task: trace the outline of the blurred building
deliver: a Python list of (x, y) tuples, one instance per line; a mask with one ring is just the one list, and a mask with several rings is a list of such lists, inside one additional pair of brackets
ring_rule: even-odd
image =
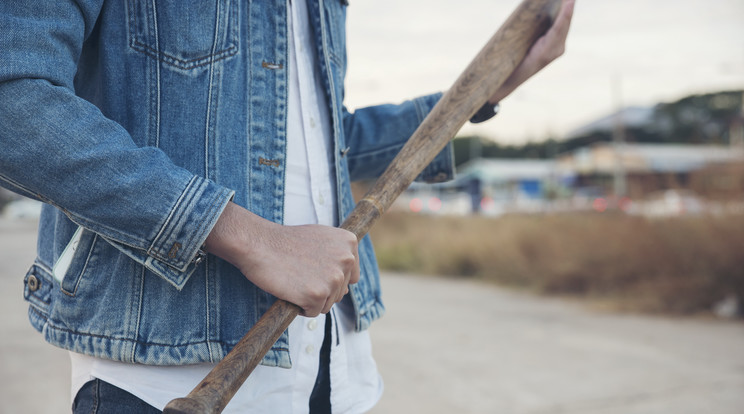
[(558, 172), (576, 174), (575, 189), (590, 188), (599, 193), (614, 194), (614, 178), (619, 173), (624, 176), (627, 196), (634, 199), (644, 198), (653, 193), (665, 190), (693, 190), (700, 194), (713, 195), (719, 190), (728, 194), (734, 194), (738, 189), (740, 197), (743, 184), (741, 167), (736, 167), (744, 162), (744, 149), (728, 147), (704, 145), (658, 144), (624, 144), (599, 143), (559, 155), (556, 160)]
[(556, 162), (551, 160), (478, 158), (467, 162), (459, 167), (454, 181), (432, 185), (413, 183), (397, 203), (397, 207), (415, 212), (439, 214), (457, 214), (480, 213), (491, 215), (497, 215), (514, 211), (542, 211), (550, 201), (556, 198), (561, 193), (568, 194), (572, 173), (559, 173), (556, 168)]
[(467, 162), (458, 168), (457, 181), (466, 182), (476, 181), (480, 182), (481, 192), (486, 195), (498, 200), (537, 199), (545, 198), (552, 189), (558, 178), (555, 161), (549, 160), (521, 159), (487, 159), (481, 158)]

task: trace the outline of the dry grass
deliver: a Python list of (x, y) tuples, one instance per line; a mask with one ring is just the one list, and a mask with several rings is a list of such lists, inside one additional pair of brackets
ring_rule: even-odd
[(386, 215), (371, 232), (382, 269), (467, 277), (475, 277), (549, 294), (561, 294), (594, 298), (624, 310), (681, 314), (699, 313), (710, 309), (713, 304), (733, 293), (744, 299), (744, 215), (721, 218), (703, 217), (650, 220), (622, 215), (591, 215), (510, 216), (499, 218), (469, 217), (433, 217), (399, 214)]

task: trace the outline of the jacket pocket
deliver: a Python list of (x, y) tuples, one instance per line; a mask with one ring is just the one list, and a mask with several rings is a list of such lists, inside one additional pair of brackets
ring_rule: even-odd
[(239, 0), (191, 0), (186, 2), (171, 0), (127, 0), (127, 11), (129, 31), (129, 43), (131, 48), (174, 67), (187, 70), (197, 68), (215, 61), (228, 58), (238, 53), (239, 37)]
[(90, 231), (79, 228), (70, 241), (60, 257), (55, 264), (52, 270), (53, 277), (59, 282), (62, 292), (69, 296), (75, 296), (77, 292), (82, 278), (92, 261), (96, 260), (95, 248), (98, 240), (98, 235)]

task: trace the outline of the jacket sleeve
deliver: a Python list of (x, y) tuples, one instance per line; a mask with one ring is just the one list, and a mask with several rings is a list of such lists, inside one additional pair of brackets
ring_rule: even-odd
[[(439, 100), (443, 94), (438, 93), (406, 101), (398, 105), (380, 105), (363, 108), (351, 113), (344, 110), (344, 130), (349, 150), (347, 155), (351, 181), (373, 178), (381, 175), (409, 138)], [(454, 179), (454, 158), (452, 145), (450, 142), (424, 170), (416, 180), (432, 183)]]
[(95, 106), (74, 94), (73, 80), (84, 40), (94, 29), (102, 1), (66, 0), (39, 2), (21, 0), (0, 2), (0, 147), (0, 184), (12, 190), (56, 206), (77, 224), (104, 237), (177, 286), (184, 286), (184, 275), (233, 192), (177, 166), (159, 148), (137, 147), (125, 128), (103, 116)]

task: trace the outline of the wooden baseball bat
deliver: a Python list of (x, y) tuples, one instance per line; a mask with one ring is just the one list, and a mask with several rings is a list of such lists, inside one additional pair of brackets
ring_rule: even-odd
[[(520, 63), (533, 43), (551, 26), (560, 7), (561, 0), (524, 0), (479, 53), (422, 123), (376, 183), (360, 201), (341, 226), (361, 239), (381, 215), (448, 143), (457, 132), (496, 91)], [(173, 400), (165, 408), (164, 413), (220, 413), (260, 361), (301, 310), (298, 306), (278, 299), (255, 325), (232, 350), (186, 397)]]

